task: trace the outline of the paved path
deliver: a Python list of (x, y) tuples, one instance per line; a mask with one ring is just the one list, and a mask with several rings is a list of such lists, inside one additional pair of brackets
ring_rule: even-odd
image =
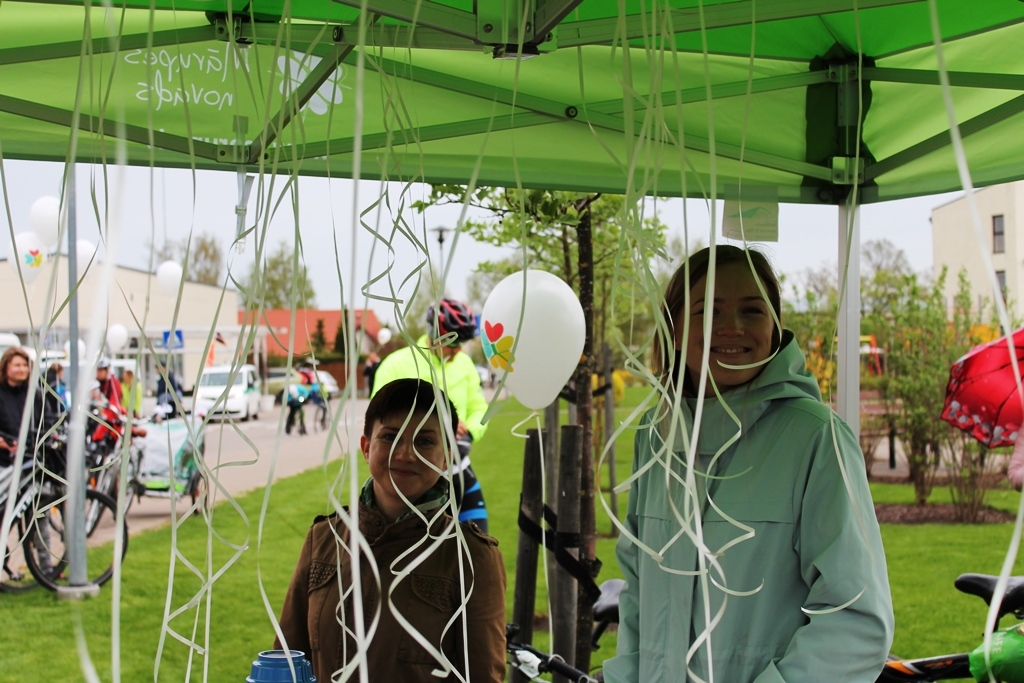
[[(299, 436), (294, 430), (291, 436), (284, 434), (282, 416), (286, 415), (286, 409), (278, 406), (268, 413), (264, 410), (258, 421), (209, 423), (206, 433), (206, 461), (212, 468), (219, 463), (218, 478), (222, 484), (234, 497), (268, 485), (274, 452), (278, 453), (273, 474), (273, 481), (288, 477), (321, 465), (328, 433), (310, 431), (306, 436)], [(143, 497), (132, 504), (127, 517), (130, 534), (170, 523), (170, 499)], [(340, 458), (343, 450), (347, 449), (349, 410), (354, 413), (357, 432), (361, 431), (367, 400), (358, 398), (354, 404), (347, 404), (342, 415), (337, 439), (329, 452), (329, 460)], [(90, 539), (90, 543), (100, 543), (113, 539), (113, 522), (106, 520)], [(191, 499), (186, 496), (177, 501), (177, 514), (184, 514), (191, 505)], [(307, 427), (311, 421), (311, 413), (307, 411)], [(223, 467), (229, 463), (241, 463), (234, 466)]]
[[(209, 464), (243, 463), (237, 466), (221, 467), (218, 471), (221, 482), (234, 497), (266, 486), (270, 478), (270, 469), (275, 449), (278, 453), (272, 481), (295, 475), (322, 464), (327, 434), (310, 432), (307, 436), (284, 435), (281, 418), (287, 410), (277, 405), (270, 411), (261, 413), (259, 421), (210, 423), (206, 435), (206, 457)], [(170, 500), (144, 497), (133, 503), (128, 515), (129, 530), (132, 534), (170, 522)], [(871, 474), (875, 480), (906, 480), (909, 474), (902, 444), (896, 440), (895, 468), (890, 468), (888, 440), (883, 438), (877, 447)], [(329, 451), (329, 460), (338, 459), (347, 445), (347, 426), (349, 418), (347, 411), (341, 418), (338, 439)], [(361, 430), (367, 399), (358, 399), (344, 409), (354, 411), (356, 430)], [(101, 542), (112, 539), (113, 524), (109, 522), (95, 533), (91, 541)], [(192, 503), (188, 496), (177, 502), (177, 514), (184, 514)]]

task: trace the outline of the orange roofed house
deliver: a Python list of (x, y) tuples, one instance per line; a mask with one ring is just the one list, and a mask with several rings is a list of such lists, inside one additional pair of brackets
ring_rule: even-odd
[[(295, 309), (294, 343), (290, 339), (292, 309), (270, 309), (262, 312), (262, 324), (268, 328), (269, 333), (266, 339), (268, 355), (287, 356), (289, 343), (293, 343), (293, 355), (297, 358), (309, 355), (311, 347), (311, 340), (316, 331), (318, 320), (323, 320), (323, 331), (325, 339), (325, 350), (329, 352), (334, 349), (335, 339), (342, 319), (346, 312), (341, 310)], [(373, 310), (355, 310), (356, 343), (359, 356), (365, 355), (377, 349), (377, 338), (381, 326)], [(257, 311), (243, 310), (239, 312), (239, 325), (251, 325)]]

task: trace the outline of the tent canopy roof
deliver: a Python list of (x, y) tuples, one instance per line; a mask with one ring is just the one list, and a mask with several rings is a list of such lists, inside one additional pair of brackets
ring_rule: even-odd
[[(871, 202), (959, 189), (927, 2), (918, 0), (717, 0), (674, 0), (656, 7), (634, 0), (477, 0), (369, 0), (365, 21), (360, 21), (361, 0), (131, 0), (110, 11), (80, 3), (8, 2), (0, 5), (0, 147), (4, 158), (113, 163), (121, 152), (130, 164), (460, 183), (683, 196), (757, 194), (791, 202), (839, 203), (857, 183), (860, 201)], [(938, 0), (938, 18), (953, 99), (975, 185), (1024, 179), (1024, 4), (1015, 0)]]

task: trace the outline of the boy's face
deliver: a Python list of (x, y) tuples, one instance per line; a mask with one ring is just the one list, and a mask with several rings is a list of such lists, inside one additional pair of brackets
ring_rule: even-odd
[(425, 411), (417, 411), (405, 426), (407, 413), (399, 412), (374, 423), (370, 437), (363, 435), (361, 439), (361, 449), (368, 464), (374, 483), (374, 490), (378, 506), (387, 517), (394, 519), (408, 507), (399, 495), (399, 490), (410, 502), (415, 502), (436, 483), (445, 467), (444, 448), (445, 434), (441, 427), (436, 413), (431, 413), (424, 422)]

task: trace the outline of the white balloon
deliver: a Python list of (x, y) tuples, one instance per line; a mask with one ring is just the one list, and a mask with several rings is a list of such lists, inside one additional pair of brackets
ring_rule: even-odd
[(45, 248), (36, 234), (31, 232), (15, 234), (8, 262), (17, 276), (19, 264), (21, 277), (26, 285), (31, 284), (41, 273), (46, 260)]
[(107, 347), (111, 354), (115, 354), (122, 350), (126, 345), (128, 341), (128, 330), (123, 324), (113, 324), (107, 329), (106, 341)]
[(392, 337), (392, 333), (390, 329), (386, 327), (383, 327), (378, 331), (377, 340), (378, 345), (385, 345), (390, 341)]
[(532, 409), (543, 409), (554, 401), (579, 364), (585, 341), (585, 320), (581, 304), (572, 289), (561, 279), (545, 271), (528, 270), (515, 273), (502, 280), (492, 291), (484, 305), (481, 318), (483, 349), (490, 365), (499, 376), (507, 372), (505, 384), (522, 404)]
[(76, 262), (77, 276), (78, 280), (82, 279), (89, 268), (94, 264), (98, 262), (98, 247), (88, 240), (81, 239), (76, 241)]
[(157, 281), (159, 285), (164, 292), (171, 296), (176, 296), (182, 278), (183, 272), (181, 265), (173, 261), (165, 261), (158, 266), (156, 273)]
[[(79, 338), (78, 343), (78, 357), (79, 363), (85, 362), (87, 355), (87, 345), (85, 341)], [(70, 353), (71, 349), (70, 340), (64, 343), (63, 350), (66, 357), (70, 360)]]
[(31, 207), (29, 216), (32, 229), (45, 247), (53, 245), (58, 242), (60, 219), (60, 203), (58, 198), (51, 196), (44, 196), (36, 200)]

